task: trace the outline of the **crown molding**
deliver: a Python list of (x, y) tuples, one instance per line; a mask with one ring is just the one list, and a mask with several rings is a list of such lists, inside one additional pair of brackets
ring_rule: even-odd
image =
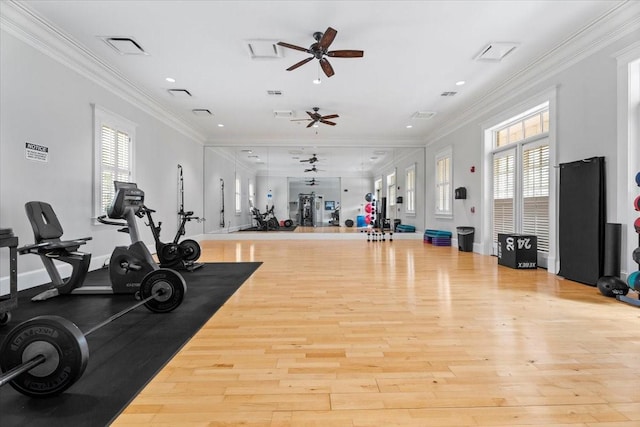
[(435, 131), (427, 135), (424, 141), (425, 145), (429, 146), (458, 129), (482, 117), (487, 110), (516, 99), (530, 89), (600, 50), (614, 42), (634, 32), (640, 32), (640, 1), (628, 0), (614, 6), (607, 12), (561, 42), (547, 53), (518, 72), (479, 98), (467, 108), (450, 113), (451, 118), (447, 120)]
[(117, 70), (98, 58), (68, 35), (18, 1), (3, 1), (0, 10), (0, 29), (26, 43), (30, 46), (116, 95), (184, 135), (203, 145), (206, 140), (206, 136), (179, 119)]
[(369, 139), (365, 138), (337, 138), (317, 140), (283, 139), (261, 139), (239, 138), (232, 139), (208, 139), (204, 145), (208, 147), (218, 147), (244, 145), (258, 147), (272, 147), (276, 146), (285, 147), (298, 147), (302, 145), (311, 145), (321, 147), (360, 147), (373, 148), (377, 147), (388, 148), (401, 148), (424, 147), (424, 139), (385, 139), (373, 138)]

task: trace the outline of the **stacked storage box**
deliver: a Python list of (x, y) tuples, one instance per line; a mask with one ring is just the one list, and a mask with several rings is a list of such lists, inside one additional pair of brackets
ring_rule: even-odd
[(451, 246), (451, 241), (452, 233), (448, 231), (427, 229), (424, 234), (424, 242), (433, 244), (435, 246)]

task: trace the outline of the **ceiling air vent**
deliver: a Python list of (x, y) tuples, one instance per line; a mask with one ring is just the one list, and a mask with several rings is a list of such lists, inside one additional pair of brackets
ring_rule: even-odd
[(412, 117), (412, 118), (417, 119), (430, 119), (436, 115), (438, 113), (434, 112), (423, 111), (419, 111), (415, 113), (414, 113)]
[(187, 98), (192, 97), (191, 93), (186, 89), (168, 89), (168, 92), (172, 95), (176, 97), (183, 98)]
[(276, 40), (246, 40), (245, 42), (251, 59), (268, 59), (279, 58), (283, 57), (282, 49), (278, 46)]
[(203, 116), (201, 117), (211, 116), (213, 115), (209, 109), (192, 109), (192, 112), (197, 116)]
[(267, 90), (267, 95), (270, 96), (282, 96), (283, 94), (284, 93), (280, 90)]
[(500, 61), (515, 49), (518, 45), (517, 43), (507, 42), (498, 42), (496, 43), (491, 43), (484, 47), (480, 52), (474, 59), (478, 60), (487, 61), (499, 62)]
[(446, 97), (451, 97), (456, 95), (458, 93), (454, 91), (446, 91), (441, 93), (441, 96)]
[(281, 110), (279, 111), (275, 110), (273, 111), (274, 115), (274, 118), (283, 118), (288, 119), (293, 117), (293, 111), (289, 110)]
[(123, 55), (148, 55), (141, 46), (141, 45), (132, 38), (128, 37), (99, 37), (110, 47), (120, 54)]

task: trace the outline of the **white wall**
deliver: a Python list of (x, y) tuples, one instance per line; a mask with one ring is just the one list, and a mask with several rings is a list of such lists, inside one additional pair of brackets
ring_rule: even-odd
[[(618, 189), (616, 168), (618, 157), (616, 137), (617, 133), (617, 64), (614, 54), (638, 40), (637, 33), (618, 40), (582, 59), (536, 81), (527, 81), (527, 87), (515, 88), (505, 101), (484, 105), (482, 111), (444, 136), (428, 141), (426, 155), (427, 174), (426, 199), (426, 227), (455, 231), (457, 225), (468, 225), (476, 227), (475, 250), (486, 253), (490, 237), (486, 219), (490, 215), (489, 206), (483, 202), (484, 192), (490, 191), (482, 187), (482, 176), (490, 171), (483, 162), (483, 136), (482, 127), (491, 119), (553, 89), (557, 92), (555, 124), (556, 153), (551, 153), (554, 165), (596, 156), (604, 156), (606, 162), (607, 222), (618, 222), (627, 216), (618, 212), (618, 199), (627, 189)], [(432, 172), (436, 153), (449, 146), (453, 149), (453, 188), (464, 186), (468, 189), (467, 201), (454, 201), (452, 219), (439, 219), (435, 217), (433, 208), (435, 180)], [(628, 250), (623, 250), (623, 272), (632, 267)], [(557, 235), (551, 235), (551, 243), (557, 250)], [(551, 219), (553, 231), (557, 222), (557, 212)], [(558, 182), (554, 179), (554, 190), (557, 194)], [(469, 169), (473, 164), (477, 171), (472, 174)], [(475, 206), (476, 214), (470, 212), (470, 206)]]
[[(128, 235), (116, 232), (116, 227), (94, 224), (92, 208), (93, 198), (93, 119), (92, 104), (97, 104), (137, 124), (135, 157), (136, 180), (146, 194), (146, 204), (156, 210), (156, 220), (163, 221), (163, 240), (171, 240), (177, 229), (178, 194), (177, 163), (184, 167), (185, 197), (186, 208), (200, 214), (203, 210), (202, 147), (196, 140), (183, 134), (89, 79), (6, 32), (0, 34), (0, 149), (0, 227), (12, 228), (22, 246), (33, 242), (33, 233), (24, 211), (24, 203), (33, 200), (46, 201), (53, 206), (64, 228), (66, 238), (90, 236), (94, 238), (81, 250), (92, 253), (92, 268), (100, 267), (116, 245), (127, 244)], [(39, 257), (26, 255), (18, 258), (19, 285), (21, 289), (49, 281)], [(25, 141), (49, 147), (49, 160), (45, 164), (25, 159)], [(3, 250), (0, 254), (2, 293), (8, 292), (8, 250)], [(202, 232), (202, 225), (192, 221), (187, 227), (187, 236), (199, 236)], [(151, 246), (154, 238), (141, 220), (139, 224), (145, 242)]]
[(346, 220), (351, 219), (354, 223), (355, 228), (357, 225), (357, 217), (366, 215), (364, 208), (367, 203), (364, 198), (367, 193), (373, 192), (373, 180), (369, 177), (341, 177), (342, 194), (341, 199), (340, 223), (343, 227)]

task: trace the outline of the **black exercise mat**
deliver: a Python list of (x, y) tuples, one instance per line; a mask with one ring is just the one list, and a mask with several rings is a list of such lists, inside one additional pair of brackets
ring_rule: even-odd
[[(19, 393), (8, 384), (0, 388), (0, 425), (4, 427), (66, 426), (80, 427), (107, 426), (138, 393), (224, 303), (261, 264), (257, 262), (209, 263), (195, 272), (181, 272), (187, 284), (187, 293), (181, 305), (175, 311), (165, 314), (154, 314), (144, 307), (140, 307), (87, 336), (90, 357), (86, 370), (77, 382), (59, 396), (42, 399), (30, 398)], [(73, 295), (61, 296), (42, 302), (31, 302), (30, 298), (46, 287), (39, 287), (20, 292), (18, 308), (12, 314), (12, 321), (0, 329), (0, 342), (17, 323), (41, 315), (59, 315), (75, 323), (82, 331), (86, 331), (112, 315), (136, 303), (132, 295)], [(89, 272), (85, 284), (108, 283), (108, 270)]]
[(256, 227), (252, 227), (245, 229), (237, 230), (242, 232), (245, 231), (250, 231), (271, 232), (287, 232), (294, 231), (297, 227), (297, 225), (294, 225), (290, 227), (286, 227), (282, 226), (277, 229), (271, 229), (267, 230)]

